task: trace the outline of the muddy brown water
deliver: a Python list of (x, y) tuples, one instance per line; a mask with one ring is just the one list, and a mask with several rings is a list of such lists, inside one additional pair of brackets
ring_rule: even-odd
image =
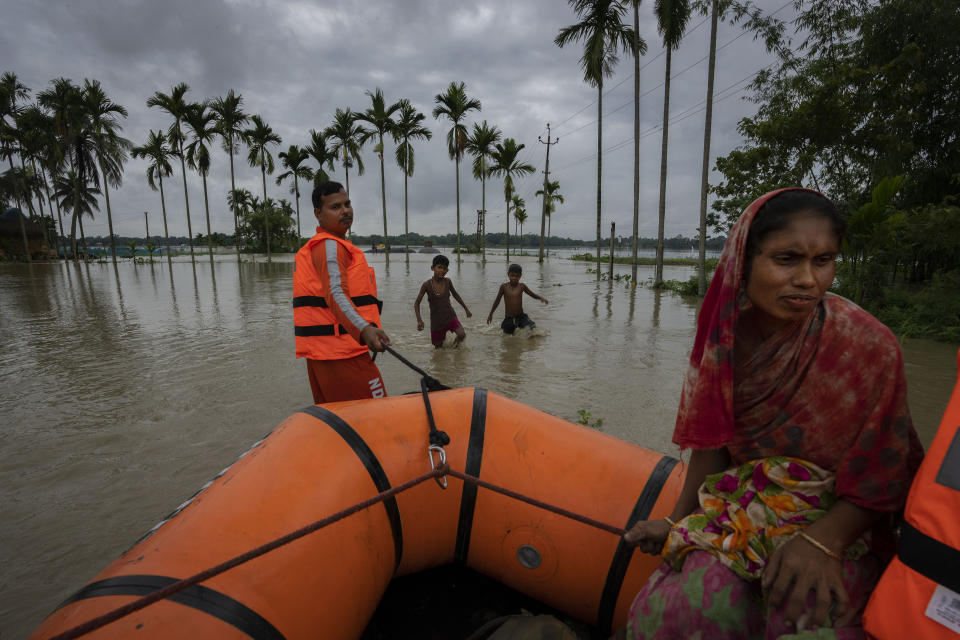
[[(293, 358), (291, 294), (292, 255), (240, 264), (225, 254), (212, 265), (206, 259), (130, 263), (0, 265), (0, 638), (24, 638), (47, 614), (187, 497), (287, 416), (312, 402), (303, 363)], [(469, 319), (457, 308), (468, 335), (462, 348), (433, 350), (427, 331), (417, 332), (412, 304), (421, 283), (429, 277), (430, 254), (393, 255), (388, 268), (382, 254), (370, 255), (384, 303), (384, 325), (399, 352), (450, 386), (481, 386), (576, 423), (584, 412), (607, 433), (665, 453), (679, 454), (670, 441), (682, 378), (694, 334), (695, 301), (618, 282), (597, 282), (583, 264), (554, 256), (541, 266), (533, 256), (511, 257), (524, 266), (523, 281), (550, 301), (548, 305), (525, 300), (525, 310), (537, 322), (539, 336), (503, 336), (498, 329), (502, 306), (491, 325), (484, 324), (499, 283), (506, 281), (505, 256), (493, 256), (484, 264), (474, 255), (452, 264), (449, 275), (474, 315)], [(910, 339), (903, 345), (913, 416), (925, 445), (931, 440), (954, 383), (957, 345)], [(417, 375), (387, 355), (377, 359), (391, 394), (418, 389)], [(690, 267), (666, 267), (665, 278), (685, 280), (694, 273)], [(641, 281), (652, 278), (651, 267), (640, 267)]]

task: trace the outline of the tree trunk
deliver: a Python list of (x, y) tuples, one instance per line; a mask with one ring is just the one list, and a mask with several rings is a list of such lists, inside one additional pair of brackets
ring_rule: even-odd
[(110, 239), (111, 255), (112, 261), (115, 266), (116, 263), (115, 242), (112, 221), (112, 214), (109, 196), (109, 191), (107, 181), (107, 177), (103, 169), (102, 160), (99, 164), (100, 172), (103, 177), (104, 197), (107, 209), (108, 221), (108, 227)]
[(186, 215), (188, 226), (188, 239), (191, 257), (191, 260), (194, 260), (194, 253), (191, 221), (186, 177), (185, 164), (182, 149), (182, 143), (179, 145), (180, 149), (180, 154), (184, 191), (186, 211)]
[[(17, 205), (17, 209), (20, 216), (20, 225), (24, 250), (28, 262), (32, 262), (26, 230), (23, 218), (22, 206), (18, 196), (15, 196), (15, 201)], [(11, 154), (8, 158), (10, 166), (11, 176), (13, 173), (14, 167)]]
[[(41, 166), (40, 174), (42, 178), (47, 199), (50, 218), (53, 224), (53, 232), (56, 238), (56, 246), (58, 257), (60, 253), (62, 241), (62, 221), (60, 225), (61, 230), (58, 236), (56, 224), (57, 220), (54, 216), (53, 209), (53, 200), (50, 193), (48, 181), (46, 177), (46, 173)], [(59, 202), (58, 204), (58, 214), (59, 212)]]
[(602, 177), (602, 106), (603, 84), (602, 78), (598, 84), (598, 125), (597, 146), (598, 150), (597, 169), (597, 202), (596, 225), (596, 278), (598, 281), (602, 278), (600, 273), (601, 265), (601, 201), (602, 191), (601, 187)]
[(634, 191), (633, 212), (631, 281), (635, 287), (637, 281), (639, 232), (639, 192), (640, 188), (639, 169), (640, 154), (639, 129), (639, 94), (640, 84), (639, 75), (640, 71), (639, 34), (639, 2), (633, 3), (635, 43), (636, 49), (634, 59), (634, 100), (635, 104), (634, 115)]
[(510, 253), (510, 239), (509, 228), (510, 208), (509, 204), (510, 200), (509, 195), (506, 199), (506, 255), (509, 260)]
[[(240, 253), (240, 241), (238, 223), (238, 213), (235, 200), (235, 191), (236, 193), (235, 181), (233, 151), (233, 139), (231, 134), (228, 144), (228, 150), (230, 157), (231, 189), (231, 196), (232, 208), (235, 226), (234, 240), (238, 263), (239, 264), (241, 260)], [(169, 240), (168, 242), (168, 257), (169, 255)], [(162, 185), (162, 177), (161, 182)]]
[(710, 154), (714, 84), (715, 75), (716, 45), (718, 17), (718, 0), (713, 0), (711, 10), (711, 26), (706, 105), (701, 185), (700, 212), (699, 252), (698, 263), (698, 294), (704, 297), (706, 290), (706, 275), (705, 271), (706, 251), (706, 223), (708, 183), (710, 162)]
[(482, 195), (480, 220), (481, 232), (479, 240), (482, 258), (482, 262), (485, 262), (485, 249), (486, 243), (485, 220), (486, 211), (485, 206), (485, 178), (486, 174), (485, 159), (481, 158), (482, 173), (481, 175)]
[(385, 262), (389, 265), (390, 246), (388, 238), (387, 219), (385, 188), (385, 177), (383, 136), (380, 133), (379, 140), (380, 145), (381, 177), (381, 190), (382, 206), (384, 233), (385, 257)]
[(267, 261), (271, 263), (270, 227), (269, 229), (269, 213), (267, 210), (266, 182), (265, 177), (265, 164), (261, 163), (261, 167), (263, 184), (263, 196), (264, 220), (266, 235)]
[[(405, 243), (405, 255), (406, 263), (409, 264), (409, 255), (408, 204), (408, 176), (407, 167), (409, 167), (409, 156), (407, 156), (404, 169), (404, 209), (405, 231), (404, 235)], [(409, 148), (407, 138), (404, 141), (404, 148), (406, 153), (409, 153)]]
[(664, 89), (664, 107), (661, 158), (659, 210), (658, 239), (655, 272), (654, 287), (659, 288), (663, 283), (664, 233), (666, 193), (667, 163), (668, 137), (669, 100), (670, 92), (670, 74), (672, 55), (672, 48), (668, 46), (666, 52), (666, 65)]
[(297, 222), (297, 249), (299, 249), (302, 239), (301, 223), (300, 218), (299, 203), (300, 195), (298, 183), (298, 177), (294, 169), (295, 194), (295, 198)]
[(161, 200), (162, 212), (164, 227), (164, 231), (166, 247), (166, 251), (168, 259), (168, 263), (172, 263), (172, 259), (170, 250), (169, 237), (165, 205), (165, 201), (162, 181), (162, 177), (158, 171)]
[[(211, 264), (213, 263), (212, 240), (209, 206), (207, 184), (207, 178), (206, 174), (202, 174), (206, 220), (207, 231), (208, 231), (207, 237), (208, 251)], [(149, 243), (149, 238), (147, 240)]]
[[(456, 191), (456, 238), (457, 258), (458, 264), (461, 260), (460, 251), (460, 201), (459, 178), (459, 149), (457, 149), (455, 159)], [(456, 138), (454, 138), (454, 144), (457, 144)]]

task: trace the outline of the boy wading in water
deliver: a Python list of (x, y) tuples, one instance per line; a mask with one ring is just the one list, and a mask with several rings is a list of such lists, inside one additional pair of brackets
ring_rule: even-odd
[(512, 334), (518, 328), (527, 328), (531, 329), (535, 327), (535, 323), (524, 313), (522, 305), (522, 295), (525, 293), (544, 304), (548, 303), (547, 299), (534, 293), (524, 284), (520, 283), (522, 272), (521, 266), (517, 264), (511, 264), (508, 269), (508, 275), (509, 281), (501, 285), (497, 295), (487, 319), (487, 325), (492, 322), (493, 314), (502, 298), (504, 299), (505, 311), (505, 317), (501, 324), (501, 329), (508, 334)]
[(444, 255), (437, 255), (433, 260), (431, 268), (433, 272), (433, 277), (423, 283), (414, 304), (414, 308), (418, 324), (418, 331), (423, 330), (424, 324), (420, 312), (420, 305), (423, 295), (427, 295), (430, 312), (431, 328), (431, 341), (435, 348), (441, 348), (447, 332), (453, 332), (457, 335), (453, 346), (458, 346), (465, 338), (465, 331), (458, 319), (450, 301), (451, 295), (463, 308), (468, 318), (472, 317), (472, 313), (456, 291), (450, 279), (445, 277), (448, 271), (449, 261)]

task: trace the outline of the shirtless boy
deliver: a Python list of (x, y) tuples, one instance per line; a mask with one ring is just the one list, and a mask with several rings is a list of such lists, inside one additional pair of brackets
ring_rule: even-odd
[(447, 332), (454, 332), (456, 336), (454, 347), (458, 346), (465, 338), (465, 330), (457, 317), (450, 301), (451, 295), (463, 308), (468, 318), (472, 316), (470, 310), (456, 291), (451, 280), (446, 277), (449, 266), (449, 259), (442, 255), (434, 256), (431, 268), (434, 276), (423, 283), (414, 304), (418, 332), (425, 326), (420, 313), (420, 304), (423, 296), (427, 294), (431, 323), (431, 341), (435, 348), (441, 348)]
[(547, 299), (534, 293), (524, 284), (520, 283), (522, 272), (521, 266), (517, 264), (511, 264), (508, 269), (508, 275), (509, 281), (501, 285), (497, 295), (487, 319), (487, 324), (492, 322), (493, 314), (502, 298), (504, 299), (505, 311), (505, 317), (501, 324), (503, 332), (511, 335), (518, 328), (533, 328), (536, 324), (523, 312), (522, 301), (522, 295), (525, 293), (544, 304), (548, 303)]

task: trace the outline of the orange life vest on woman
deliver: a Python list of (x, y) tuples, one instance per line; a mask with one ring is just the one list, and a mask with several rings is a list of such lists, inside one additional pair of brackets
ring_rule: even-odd
[[(293, 298), (296, 356), (319, 360), (333, 360), (350, 358), (367, 353), (368, 348), (359, 342), (359, 332), (370, 323), (379, 327), (381, 301), (377, 299), (375, 272), (367, 263), (362, 251), (350, 242), (318, 228), (318, 233), (299, 250), (295, 257), (293, 284)], [(328, 278), (321, 278), (314, 265), (312, 254), (314, 247), (331, 239), (349, 253), (349, 262), (340, 261), (337, 255), (332, 256), (337, 267), (331, 268)], [(339, 309), (346, 318), (349, 327), (338, 321), (332, 307)]]
[[(938, 431), (912, 484), (906, 506), (899, 551), (883, 575), (869, 602), (863, 617), (865, 631), (872, 637), (883, 639), (915, 638), (932, 639), (960, 639), (960, 428), (960, 378), (957, 383)], [(960, 353), (958, 353), (958, 374), (960, 374)]]

